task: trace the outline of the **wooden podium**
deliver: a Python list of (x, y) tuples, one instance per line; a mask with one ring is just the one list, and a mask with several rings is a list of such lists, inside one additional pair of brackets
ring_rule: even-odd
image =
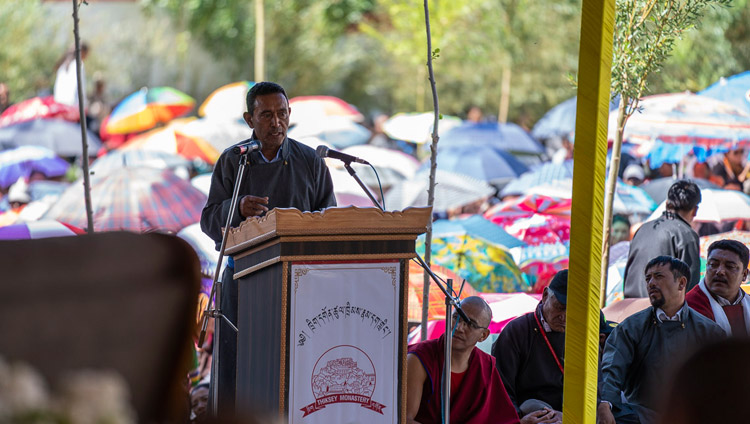
[(265, 217), (248, 219), (229, 232), (226, 252), (235, 259), (235, 278), (238, 282), (238, 345), (236, 403), (238, 411), (277, 412), (291, 423), (342, 422), (395, 423), (405, 421), (405, 375), (407, 312), (408, 260), (415, 257), (415, 238), (425, 231), (431, 217), (431, 208), (408, 208), (403, 211), (383, 212), (376, 208), (329, 208), (323, 212), (301, 212), (295, 209), (273, 209)]

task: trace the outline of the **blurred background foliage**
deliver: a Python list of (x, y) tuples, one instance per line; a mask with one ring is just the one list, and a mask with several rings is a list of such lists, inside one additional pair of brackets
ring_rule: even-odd
[[(265, 2), (266, 76), (283, 84), (291, 96), (319, 94), (337, 95), (360, 108), (366, 115), (433, 109), (426, 69), (426, 37), (422, 3), (397, 0), (279, 0)], [(441, 50), (434, 65), (442, 113), (463, 116), (470, 106), (479, 106), (487, 116), (498, 116), (503, 72), (510, 72), (509, 120), (530, 127), (547, 109), (576, 94), (570, 79), (576, 73), (580, 24), (580, 0), (438, 0), (430, 2), (433, 47)], [(132, 2), (89, 3), (81, 8), (82, 37), (93, 47), (86, 65), (89, 86), (97, 74), (105, 79), (112, 102), (143, 86), (170, 85), (193, 95), (199, 102), (220, 85), (239, 80), (253, 80), (255, 29), (254, 0), (143, 0)], [(50, 89), (54, 80), (54, 62), (73, 41), (70, 2), (42, 2), (38, 0), (1, 0), (0, 17), (5, 26), (0, 32), (0, 79), (10, 84), (14, 102)], [(734, 0), (732, 7), (709, 10), (698, 29), (679, 40), (662, 70), (649, 78), (650, 93), (701, 90), (719, 78), (750, 69), (750, 7), (747, 0)]]

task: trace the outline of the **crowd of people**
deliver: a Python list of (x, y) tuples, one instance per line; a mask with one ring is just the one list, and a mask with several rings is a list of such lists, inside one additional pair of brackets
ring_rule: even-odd
[[(685, 413), (686, 401), (673, 393), (685, 393), (678, 381), (691, 380), (693, 385), (700, 384), (690, 373), (706, 374), (705, 366), (727, 371), (733, 364), (697, 363), (684, 364), (692, 354), (709, 355), (723, 339), (746, 337), (750, 332), (750, 298), (741, 287), (747, 276), (750, 253), (744, 244), (735, 240), (719, 240), (709, 246), (704, 279), (700, 277), (697, 233), (689, 226), (701, 201), (700, 190), (692, 181), (679, 180), (669, 189), (667, 209), (661, 217), (642, 226), (637, 232), (629, 254), (626, 288), (630, 297), (648, 297), (651, 306), (617, 323), (607, 322), (601, 314), (597, 420), (601, 424), (731, 422), (699, 419), (720, 408), (722, 416), (742, 419), (741, 405), (727, 405), (716, 397), (706, 397), (690, 407), (696, 414)], [(509, 322), (493, 344), (491, 357), (477, 348), (476, 343), (489, 336), (491, 310), (481, 298), (467, 298), (461, 305), (470, 321), (453, 318), (451, 381), (463, 382), (486, 361), (494, 364), (496, 371), (484, 373), (469, 384), (451, 385), (451, 420), (455, 422), (540, 423), (562, 423), (566, 313), (568, 272), (564, 270), (557, 273), (545, 291), (536, 310)], [(444, 337), (411, 346), (408, 361), (407, 411), (410, 422), (439, 422), (441, 407), (439, 395), (443, 359), (429, 352), (443, 352)], [(476, 410), (463, 406), (471, 399), (483, 399), (492, 407), (487, 410)], [(746, 349), (744, 344), (727, 343), (718, 345), (722, 350)], [(702, 393), (723, 389), (722, 384), (713, 378), (714, 386), (701, 388)], [(497, 377), (503, 382), (498, 388)]]

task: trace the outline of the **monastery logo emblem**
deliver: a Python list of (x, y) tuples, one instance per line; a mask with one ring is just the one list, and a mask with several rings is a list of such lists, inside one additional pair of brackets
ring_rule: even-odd
[(356, 347), (348, 345), (341, 345), (332, 348), (325, 352), (318, 360), (314, 368), (311, 380), (312, 392), (316, 400), (309, 405), (301, 408), (305, 417), (326, 407), (341, 403), (352, 403), (359, 404), (364, 408), (383, 414), (382, 410), (387, 406), (371, 400), (376, 386), (376, 375), (373, 363), (366, 353)]

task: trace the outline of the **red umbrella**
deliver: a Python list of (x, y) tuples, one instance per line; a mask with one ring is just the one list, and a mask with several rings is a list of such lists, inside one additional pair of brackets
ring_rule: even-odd
[(68, 121), (75, 122), (79, 122), (79, 111), (77, 107), (62, 104), (55, 102), (53, 96), (35, 97), (21, 102), (11, 106), (0, 115), (0, 127), (41, 118), (60, 118)]

